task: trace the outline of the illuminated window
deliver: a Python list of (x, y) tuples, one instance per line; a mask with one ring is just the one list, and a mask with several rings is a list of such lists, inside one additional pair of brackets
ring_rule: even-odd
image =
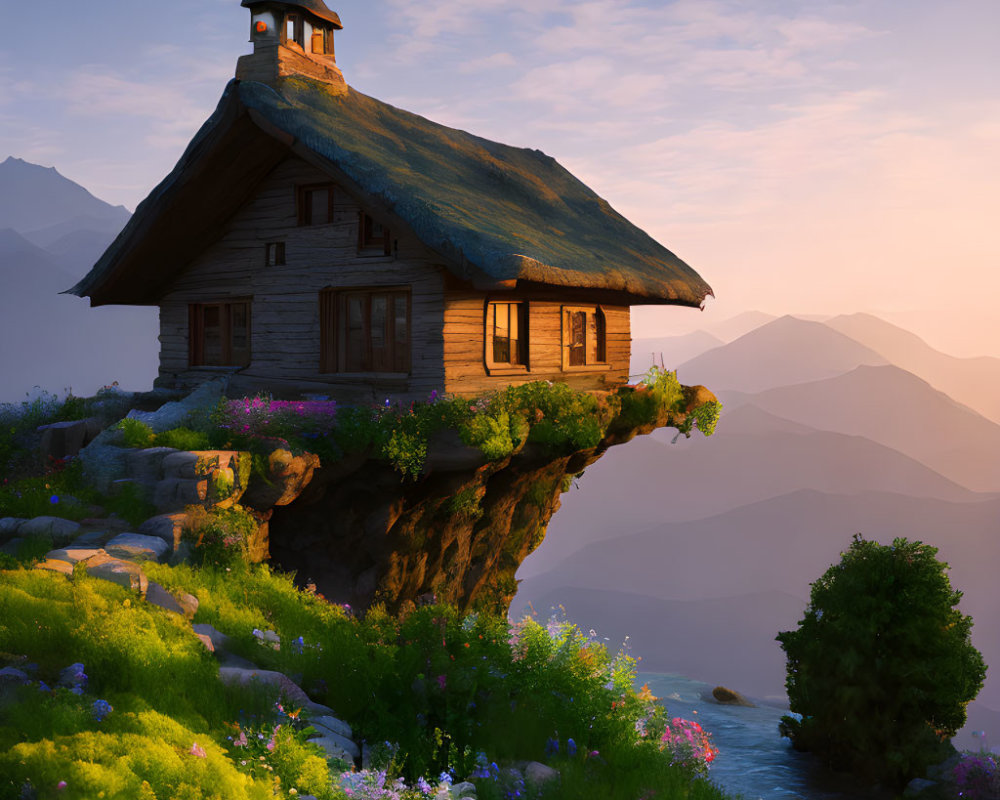
[(593, 366), (604, 366), (607, 362), (607, 343), (606, 320), (603, 310), (599, 307), (563, 307), (562, 316), (563, 368), (568, 370)]
[(488, 367), (518, 367), (527, 368), (528, 360), (528, 340), (527, 303), (519, 301), (491, 301), (487, 303), (485, 339), (486, 347), (486, 362)]

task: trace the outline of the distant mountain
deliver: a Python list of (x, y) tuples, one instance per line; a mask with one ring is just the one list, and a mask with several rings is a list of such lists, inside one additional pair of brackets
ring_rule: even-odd
[[(900, 535), (939, 547), (939, 558), (951, 565), (950, 576), (953, 586), (964, 593), (960, 607), (977, 621), (972, 638), (989, 664), (1000, 664), (1000, 639), (994, 635), (993, 621), (1000, 617), (1000, 583), (996, 579), (996, 564), (1000, 562), (1000, 536), (996, 535), (1000, 498), (980, 502), (956, 503), (888, 493), (836, 495), (813, 491), (801, 491), (742, 507), (702, 520), (664, 523), (645, 532), (589, 545), (545, 573), (522, 580), (517, 597), (517, 609), (529, 602), (544, 612), (563, 587), (577, 587), (589, 591), (617, 592), (626, 587), (629, 593), (668, 600), (690, 602), (777, 592), (808, 600), (809, 584), (819, 578), (849, 544), (856, 531), (885, 543)], [(772, 636), (757, 638), (757, 645), (732, 655), (738, 660), (772, 651)], [(991, 708), (1000, 708), (1000, 681), (989, 681), (979, 700)], [(688, 641), (674, 641), (674, 647), (698, 649), (704, 645), (698, 635)], [(719, 628), (735, 637), (746, 624), (735, 616), (728, 627)], [(699, 631), (698, 618), (690, 620), (691, 631)], [(773, 619), (769, 624), (776, 634), (780, 620)], [(668, 618), (654, 618), (667, 629)]]
[(757, 311), (747, 311), (730, 318), (704, 326), (706, 331), (725, 342), (730, 342), (744, 335), (777, 319), (775, 315)]
[(775, 387), (827, 378), (847, 372), (862, 364), (885, 364), (887, 359), (871, 349), (821, 323), (785, 316), (756, 329), (725, 345), (697, 356), (677, 368), (678, 378), (685, 384), (703, 384), (716, 392), (727, 389), (745, 392), (758, 392)]
[(155, 308), (115, 307), (91, 309), (85, 300), (60, 294), (70, 288), (86, 273), (130, 216), (124, 208), (108, 205), (57, 172), (10, 157), (0, 165), (0, 380), (0, 402), (19, 401), (36, 386), (59, 395), (69, 387), (79, 394), (89, 394), (115, 379), (128, 389), (149, 389), (157, 371), (157, 313)]
[(631, 346), (631, 361), (630, 374), (639, 375), (646, 373), (653, 364), (661, 365), (673, 370), (679, 365), (707, 351), (724, 344), (723, 340), (705, 331), (695, 331), (688, 334), (670, 337), (634, 339)]
[(950, 479), (975, 491), (1000, 491), (1000, 426), (930, 386), (926, 381), (897, 366), (860, 366), (845, 374), (825, 380), (770, 389), (747, 399), (754, 405), (770, 413), (814, 428), (865, 437), (910, 456)]
[(523, 564), (520, 577), (529, 577), (547, 569), (591, 542), (619, 537), (661, 524), (708, 517), (737, 507), (803, 489), (850, 495), (879, 491), (959, 502), (972, 502), (985, 499), (897, 451), (858, 436), (814, 429), (773, 416), (752, 405), (723, 414), (716, 434), (706, 439), (697, 434), (672, 445), (657, 436), (640, 437), (624, 447), (612, 448), (576, 482), (576, 487), (562, 496), (562, 507), (550, 523), (548, 535), (536, 552)]
[[(0, 228), (11, 228), (20, 232), (37, 231), (77, 220), (72, 229), (90, 229), (109, 230), (115, 227), (120, 230), (131, 215), (123, 206), (113, 206), (97, 198), (80, 185), (64, 177), (53, 168), (45, 168), (11, 156), (0, 164)], [(70, 232), (70, 229), (60, 229), (53, 235), (53, 239)]]
[(931, 385), (982, 414), (993, 421), (1000, 424), (1000, 357), (957, 358), (934, 349), (916, 335), (870, 314), (858, 313), (834, 317), (825, 324), (879, 353), (892, 363), (928, 381)]

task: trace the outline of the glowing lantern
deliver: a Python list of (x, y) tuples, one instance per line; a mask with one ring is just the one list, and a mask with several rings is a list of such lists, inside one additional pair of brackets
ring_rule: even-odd
[(261, 34), (266, 33), (268, 28), (267, 23), (263, 21), (257, 21), (255, 25), (255, 29), (256, 33)]

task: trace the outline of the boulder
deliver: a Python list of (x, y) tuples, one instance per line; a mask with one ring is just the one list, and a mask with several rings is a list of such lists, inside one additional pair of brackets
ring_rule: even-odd
[(76, 456), (82, 448), (95, 439), (103, 429), (101, 423), (97, 418), (53, 423), (41, 426), (37, 430), (41, 434), (40, 449), (43, 459), (61, 460), (69, 456)]
[(21, 685), (29, 683), (31, 679), (27, 673), (17, 668), (8, 666), (0, 670), (0, 686), (17, 685)]
[(13, 537), (0, 545), (0, 552), (12, 556), (17, 557), (20, 547), (26, 540), (19, 537)]
[(103, 494), (110, 494), (116, 481), (126, 476), (127, 455), (133, 451), (118, 445), (120, 431), (109, 429), (104, 431), (79, 452), (79, 457), (83, 466), (84, 475), (91, 486)]
[(35, 569), (45, 570), (55, 572), (71, 577), (73, 573), (73, 565), (67, 561), (52, 559), (45, 559), (34, 566)]
[(11, 517), (0, 518), (0, 540), (10, 538), (16, 535), (26, 519)]
[(329, 731), (350, 739), (353, 737), (352, 728), (346, 723), (333, 716), (325, 715), (310, 720), (310, 724), (314, 726), (319, 732)]
[(215, 378), (200, 385), (182, 400), (164, 403), (157, 411), (147, 412), (133, 410), (129, 412), (128, 417), (139, 420), (150, 426), (156, 434), (164, 431), (183, 426), (188, 422), (192, 413), (210, 409), (216, 405), (224, 392), (227, 382), (225, 378)]
[(187, 515), (183, 512), (173, 512), (173, 513), (157, 515), (143, 522), (138, 528), (138, 532), (145, 535), (158, 537), (165, 541), (171, 549), (176, 550), (180, 544), (184, 526), (187, 520)]
[(148, 579), (138, 564), (130, 561), (125, 561), (108, 556), (98, 556), (87, 562), (86, 567), (87, 573), (91, 576), (116, 583), (128, 589), (135, 590), (144, 595), (148, 588)]
[(55, 546), (61, 546), (71, 543), (79, 533), (81, 528), (80, 523), (56, 517), (43, 516), (27, 520), (17, 530), (18, 535), (23, 538), (49, 537)]
[(309, 452), (295, 457), (289, 450), (280, 448), (273, 451), (267, 456), (267, 474), (251, 473), (248, 486), (241, 499), (242, 505), (257, 509), (269, 509), (275, 506), (287, 505), (297, 498), (312, 479), (314, 472), (320, 465), (319, 457)]
[(204, 503), (208, 496), (209, 482), (204, 479), (189, 479), (167, 478), (157, 482), (153, 488), (151, 499), (158, 512), (164, 513), (175, 512), (189, 505), (199, 505)]
[(170, 549), (167, 543), (160, 537), (134, 533), (123, 533), (110, 540), (105, 546), (105, 551), (113, 557), (133, 561), (162, 561)]
[(476, 788), (474, 784), (467, 781), (466, 781), (451, 785), (449, 795), (456, 800), (460, 798), (476, 798)]
[(347, 750), (339, 746), (337, 740), (330, 738), (318, 738), (310, 739), (309, 742), (318, 746), (323, 750), (327, 759), (332, 759), (345, 762), (350, 765), (354, 758)]
[(326, 733), (325, 735), (309, 739), (308, 741), (319, 746), (329, 753), (340, 751), (348, 754), (349, 757), (345, 760), (351, 761), (360, 758), (360, 749), (352, 740), (334, 733)]
[[(149, 582), (146, 594), (146, 602), (182, 616), (184, 615), (184, 610), (175, 597), (163, 587), (155, 582)], [(211, 653), (215, 648), (209, 647)]]
[(100, 548), (81, 546), (74, 543), (64, 548), (53, 550), (46, 554), (45, 559), (64, 561), (71, 565), (88, 560), (105, 552)]
[(533, 761), (524, 766), (524, 775), (526, 783), (534, 787), (539, 787), (546, 782), (559, 779), (560, 775), (559, 771), (551, 767), (536, 761)]
[(717, 686), (712, 691), (712, 696), (717, 703), (727, 705), (733, 705), (747, 707), (755, 707), (757, 706), (739, 693), (721, 686)]
[(197, 597), (188, 593), (183, 593), (176, 598), (182, 609), (183, 615), (190, 620), (194, 618), (200, 605)]
[(935, 789), (939, 784), (935, 781), (919, 778), (915, 778), (908, 783), (903, 793), (904, 798), (918, 797)]
[(266, 686), (274, 687), (291, 705), (308, 709), (314, 705), (302, 689), (284, 674), (276, 671), (222, 666), (219, 672), (220, 681), (228, 685), (249, 685), (255, 680)]

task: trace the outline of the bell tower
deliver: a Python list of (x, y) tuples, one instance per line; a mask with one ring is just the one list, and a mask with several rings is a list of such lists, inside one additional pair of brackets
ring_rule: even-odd
[(238, 59), (236, 79), (273, 84), (283, 77), (299, 76), (321, 81), (337, 86), (346, 86), (342, 73), (336, 65), (334, 50), (334, 30), (342, 30), (343, 26), (337, 14), (329, 9), (322, 0), (297, 0), (293, 2), (283, 2), (279, 0), (242, 0), (241, 5), (251, 11), (251, 40), (255, 51)]

